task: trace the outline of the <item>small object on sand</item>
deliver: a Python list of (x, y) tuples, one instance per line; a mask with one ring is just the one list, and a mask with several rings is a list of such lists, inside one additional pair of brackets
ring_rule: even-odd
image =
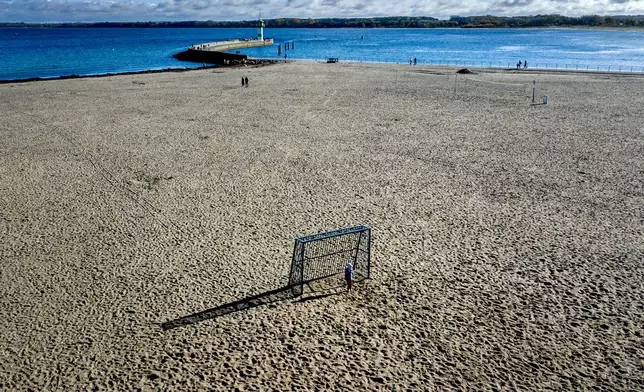
[(352, 286), (354, 278), (354, 268), (352, 264), (351, 263), (347, 263), (344, 270), (345, 278), (347, 285), (347, 289), (350, 290), (352, 289)]
[(459, 74), (473, 74), (475, 73), (466, 68), (464, 68), (459, 70), (456, 72)]

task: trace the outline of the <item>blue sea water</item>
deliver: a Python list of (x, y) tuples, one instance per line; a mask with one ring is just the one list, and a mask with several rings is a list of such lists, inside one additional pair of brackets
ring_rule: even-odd
[[(276, 44), (291, 39), (295, 40), (295, 50), (282, 53), (293, 59), (303, 59), (337, 57), (343, 60), (375, 62), (388, 62), (407, 63), (412, 56), (424, 64), (440, 64), (502, 67), (513, 66), (519, 61), (528, 61), (529, 66), (543, 68), (596, 69), (628, 70), (644, 72), (644, 31), (572, 29), (444, 29), (330, 29), (322, 31), (310, 30), (275, 30)], [(276, 57), (276, 47), (250, 48), (242, 52), (254, 57)]]
[[(282, 56), (286, 53), (289, 59), (320, 59), (336, 57), (343, 61), (392, 62), (405, 63), (415, 56), (420, 64), (508, 67), (526, 59), (531, 68), (557, 68), (644, 72), (644, 31), (629, 30), (555, 29), (267, 29), (264, 35), (275, 39), (275, 46), (241, 50), (252, 57), (277, 58), (277, 45), (282, 44)], [(194, 44), (243, 37), (254, 37), (258, 32), (254, 29), (181, 28), (0, 28), (0, 80), (114, 73), (172, 68), (195, 68), (201, 64), (180, 62), (171, 56)], [(284, 52), (286, 41), (295, 41), (295, 48)]]

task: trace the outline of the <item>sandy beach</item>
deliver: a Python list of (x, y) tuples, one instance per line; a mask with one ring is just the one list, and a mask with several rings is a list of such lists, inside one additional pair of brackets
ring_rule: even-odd
[[(299, 62), (268, 66), (6, 84), (0, 88), (0, 390), (384, 390), (388, 391), (643, 390), (644, 382), (644, 76), (582, 73), (482, 70), (456, 77), (456, 69), (398, 65)], [(342, 290), (342, 276), (332, 288), (312, 286), (302, 297), (281, 299), (261, 306), (205, 317), (165, 331), (161, 325), (283, 287), (288, 279), (294, 237), (362, 223), (373, 229), (373, 279), (359, 283), (350, 294)], [(249, 88), (241, 87), (240, 78), (249, 77)], [(532, 81), (537, 89), (532, 103)]]

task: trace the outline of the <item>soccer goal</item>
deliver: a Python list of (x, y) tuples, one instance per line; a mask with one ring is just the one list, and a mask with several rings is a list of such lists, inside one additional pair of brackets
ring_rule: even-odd
[(304, 285), (313, 281), (328, 278), (332, 276), (342, 274), (347, 263), (352, 263), (354, 267), (354, 277), (356, 281), (370, 278), (371, 260), (371, 228), (367, 226), (355, 226), (297, 238), (295, 240), (289, 282), (295, 295), (302, 295)]

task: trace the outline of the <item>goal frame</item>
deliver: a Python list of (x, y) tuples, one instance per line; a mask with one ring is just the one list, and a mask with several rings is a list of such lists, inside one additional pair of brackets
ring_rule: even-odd
[[(370, 279), (371, 275), (371, 245), (372, 239), (370, 226), (360, 225), (320, 233), (296, 238), (294, 244), (291, 268), (289, 278), (289, 287), (292, 288), (295, 295), (300, 295), (303, 293), (304, 285), (314, 281), (324, 279), (342, 273), (342, 270), (321, 276), (316, 276), (310, 279), (306, 279), (307, 260), (306, 253), (306, 245), (319, 241), (329, 240), (335, 238), (348, 235), (358, 235), (357, 239), (355, 249), (343, 250), (338, 252), (324, 254), (315, 257), (328, 257), (353, 250), (352, 263), (355, 269), (360, 261), (360, 271), (366, 271), (360, 275), (365, 279)], [(366, 249), (361, 248), (363, 239), (366, 243)], [(366, 267), (362, 265), (366, 263)]]

